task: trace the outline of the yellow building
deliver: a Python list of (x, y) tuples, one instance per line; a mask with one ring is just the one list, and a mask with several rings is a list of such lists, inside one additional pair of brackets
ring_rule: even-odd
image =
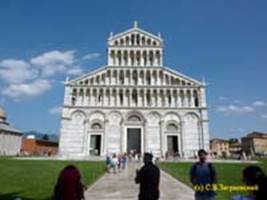
[(245, 137), (241, 138), (242, 144), (242, 148), (246, 153), (247, 154), (267, 155), (267, 133), (253, 132), (251, 133), (250, 133)]
[(218, 157), (226, 157), (230, 156), (229, 146), (229, 142), (226, 140), (218, 138), (217, 138), (210, 140), (210, 149), (212, 153), (213, 156)]

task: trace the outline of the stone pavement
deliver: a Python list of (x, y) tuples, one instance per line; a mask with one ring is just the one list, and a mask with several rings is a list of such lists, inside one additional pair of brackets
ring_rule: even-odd
[[(135, 174), (135, 170), (140, 167), (140, 163), (130, 163), (127, 169), (121, 172), (115, 174), (111, 173), (110, 174), (106, 174), (88, 189), (85, 193), (86, 200), (137, 200), (139, 186), (134, 183)], [(161, 200), (193, 200), (194, 193), (191, 189), (178, 181), (169, 175), (162, 171), (161, 172), (161, 185), (160, 183)]]

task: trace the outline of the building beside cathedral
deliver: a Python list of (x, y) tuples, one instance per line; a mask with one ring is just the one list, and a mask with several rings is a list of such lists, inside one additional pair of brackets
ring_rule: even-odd
[(151, 152), (157, 157), (177, 153), (185, 157), (193, 157), (199, 148), (209, 149), (209, 138), (208, 119), (205, 90), (205, 83), (194, 79), (164, 65), (163, 54), (163, 40), (160, 34), (155, 35), (139, 28), (136, 21), (133, 28), (117, 34), (110, 34), (107, 43), (107, 65), (72, 80), (65, 81), (65, 91), (61, 122), (59, 152), (60, 156), (75, 156), (104, 155), (108, 153), (128, 152), (135, 149), (138, 153)]
[(20, 131), (11, 126), (7, 121), (7, 115), (3, 108), (1, 106), (0, 109), (0, 156), (10, 156), (19, 155), (21, 150), (21, 146), (23, 133)]

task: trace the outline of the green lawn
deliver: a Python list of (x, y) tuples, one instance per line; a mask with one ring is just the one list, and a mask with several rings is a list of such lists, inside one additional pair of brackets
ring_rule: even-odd
[[(249, 164), (233, 164), (219, 163), (214, 164), (218, 175), (218, 183), (221, 183), (225, 185), (243, 185), (241, 178), (242, 174), (242, 170)], [(161, 165), (160, 166), (163, 170), (167, 172), (179, 180), (192, 187), (192, 186), (189, 179), (189, 172), (192, 165), (192, 163), (177, 163), (163, 162), (159, 164)], [(224, 200), (228, 199), (235, 194), (240, 194), (240, 192), (236, 193), (232, 193), (226, 192), (220, 191), (222, 192), (218, 192), (217, 200)], [(257, 165), (261, 166), (267, 173), (267, 161), (262, 160), (262, 162)]]
[(104, 162), (93, 162), (65, 161), (31, 160), (19, 160), (0, 158), (0, 200), (9, 200), (16, 196), (20, 197), (24, 200), (46, 200), (50, 199), (53, 192), (53, 189), (60, 171), (62, 169), (69, 164), (73, 164), (78, 167), (82, 175), (83, 181), (86, 185), (90, 185), (97, 179), (105, 172), (105, 166)]

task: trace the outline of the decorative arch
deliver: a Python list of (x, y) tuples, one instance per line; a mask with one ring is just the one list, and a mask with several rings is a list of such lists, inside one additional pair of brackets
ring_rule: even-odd
[(162, 117), (160, 113), (156, 111), (154, 111), (150, 112), (147, 116), (147, 120), (149, 124), (155, 124), (159, 125), (159, 121), (160, 122)]
[(166, 128), (168, 132), (169, 131), (178, 131), (179, 127), (174, 123), (171, 123), (167, 124)]
[(146, 121), (145, 120), (144, 115), (143, 117), (142, 113), (135, 111), (131, 111), (127, 113), (126, 117), (126, 121), (128, 121), (128, 119), (132, 119), (130, 118), (134, 116), (134, 118), (138, 118), (139, 120), (137, 121), (142, 122)]
[(171, 132), (175, 131), (176, 132), (180, 131), (181, 128), (179, 122), (178, 122), (175, 120), (170, 120), (166, 122), (166, 131)]
[(105, 119), (105, 113), (101, 111), (94, 111), (90, 113), (88, 117), (89, 121), (98, 120), (104, 121)]
[(111, 122), (115, 124), (116, 123), (121, 123), (123, 118), (121, 113), (118, 111), (112, 111), (107, 114), (108, 115), (108, 119), (113, 121)]
[(181, 121), (181, 116), (176, 112), (170, 111), (172, 112), (167, 112), (164, 116), (164, 120), (167, 121), (174, 121), (181, 122), (182, 120)]
[(127, 121), (132, 121), (133, 123), (133, 121), (137, 122), (138, 120), (138, 122), (142, 121), (140, 117), (136, 115), (132, 115), (128, 117)]
[(86, 113), (84, 111), (80, 110), (76, 110), (72, 112), (71, 113), (70, 115), (72, 119), (76, 119), (85, 118), (86, 117)]
[(194, 112), (188, 112), (184, 114), (183, 119), (184, 119), (188, 116), (195, 116), (199, 121), (200, 117), (199, 114)]
[(94, 130), (99, 130), (103, 129), (103, 126), (101, 122), (95, 121), (91, 123), (90, 128)]

